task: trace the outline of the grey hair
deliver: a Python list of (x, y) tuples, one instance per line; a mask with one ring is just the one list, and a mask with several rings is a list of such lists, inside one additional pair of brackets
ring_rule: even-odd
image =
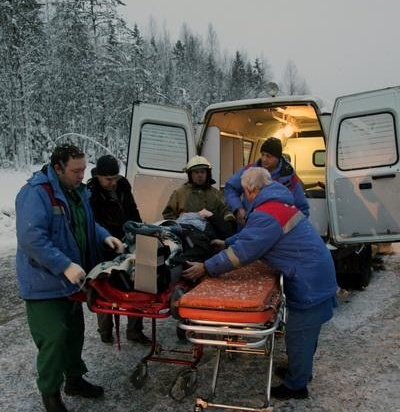
[(270, 174), (268, 170), (262, 167), (251, 167), (244, 171), (241, 177), (241, 184), (243, 188), (247, 188), (251, 192), (257, 189), (259, 190), (266, 186), (270, 185), (272, 183), (272, 179)]

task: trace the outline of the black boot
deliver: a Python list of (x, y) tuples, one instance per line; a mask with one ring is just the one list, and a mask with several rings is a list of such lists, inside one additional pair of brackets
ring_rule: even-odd
[(152, 340), (147, 337), (142, 331), (138, 331), (130, 332), (132, 331), (127, 331), (126, 336), (127, 340), (141, 344), (145, 346), (151, 346), (152, 344)]
[(63, 402), (61, 398), (60, 392), (59, 391), (52, 395), (42, 395), (43, 404), (44, 404), (46, 412), (68, 412), (68, 411)]
[(100, 333), (101, 341), (104, 343), (113, 343), (114, 341), (113, 335), (111, 330), (106, 332), (98, 332)]
[[(288, 371), (288, 367), (282, 366), (277, 366), (274, 370), (274, 374), (279, 377), (279, 378), (284, 379), (286, 374)], [(311, 382), (313, 378), (313, 376), (311, 376), (308, 381)]]
[(104, 393), (104, 389), (100, 386), (94, 385), (88, 382), (80, 376), (67, 376), (66, 378), (64, 390), (65, 393), (70, 396), (80, 396), (86, 398), (96, 398), (101, 397)]
[(308, 398), (308, 391), (307, 387), (306, 387), (296, 390), (291, 389), (282, 384), (281, 385), (274, 387), (271, 388), (271, 396), (278, 399), (304, 399)]

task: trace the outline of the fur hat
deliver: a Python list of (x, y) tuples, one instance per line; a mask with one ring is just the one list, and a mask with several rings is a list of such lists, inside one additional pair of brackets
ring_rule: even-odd
[(119, 165), (117, 159), (111, 155), (105, 155), (100, 157), (97, 161), (96, 165), (95, 172), (96, 175), (105, 176), (113, 176), (119, 174)]
[(282, 155), (282, 145), (281, 141), (277, 138), (273, 137), (271, 137), (264, 141), (264, 142), (261, 147), (260, 152), (263, 153), (268, 153), (273, 156), (280, 158)]

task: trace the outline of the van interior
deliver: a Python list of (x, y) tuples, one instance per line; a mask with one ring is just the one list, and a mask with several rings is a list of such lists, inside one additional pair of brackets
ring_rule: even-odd
[(222, 190), (227, 179), (242, 166), (256, 161), (260, 156), (260, 147), (267, 138), (273, 136), (282, 140), (283, 154), (296, 170), (299, 177), (303, 183), (305, 190), (310, 192), (323, 188), (325, 184), (325, 142), (323, 129), (318, 119), (316, 108), (310, 103), (303, 104), (251, 106), (211, 112), (206, 120), (207, 127), (217, 127), (220, 134), (220, 186)]

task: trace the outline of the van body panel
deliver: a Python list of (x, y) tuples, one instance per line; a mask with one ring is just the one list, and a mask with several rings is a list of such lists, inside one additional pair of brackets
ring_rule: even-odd
[(134, 104), (126, 172), (126, 177), (133, 187), (133, 194), (142, 218), (146, 222), (154, 222), (162, 219), (161, 213), (167, 203), (171, 192), (188, 180), (185, 168), (188, 161), (195, 153), (193, 130), (190, 115), (186, 110), (170, 106), (139, 103)]
[(338, 98), (335, 103), (330, 126), (327, 148), (327, 200), (331, 234), (337, 243), (356, 243), (389, 242), (400, 240), (400, 215), (399, 211), (400, 199), (400, 165), (399, 148), (400, 112), (400, 88), (394, 87), (385, 89), (351, 95)]

